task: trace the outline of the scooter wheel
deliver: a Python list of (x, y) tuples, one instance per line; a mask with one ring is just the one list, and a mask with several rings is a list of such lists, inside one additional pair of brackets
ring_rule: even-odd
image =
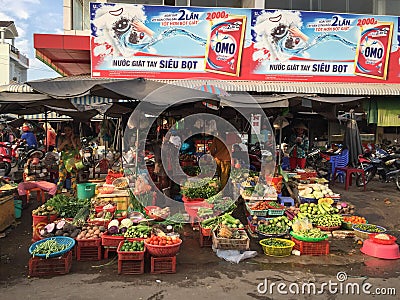
[(4, 175), (7, 176), (10, 174), (11, 170), (11, 164), (8, 162), (4, 162)]

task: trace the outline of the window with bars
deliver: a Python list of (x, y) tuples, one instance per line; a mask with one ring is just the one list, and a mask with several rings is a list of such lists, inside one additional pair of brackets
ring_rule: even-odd
[[(291, 10), (314, 11), (321, 11), (330, 12), (345, 13), (368, 14), (374, 14), (374, 0), (334, 0), (336, 1), (328, 0), (265, 0), (265, 9), (284, 9)], [(398, 0), (388, 0), (386, 1), (399, 2)]]

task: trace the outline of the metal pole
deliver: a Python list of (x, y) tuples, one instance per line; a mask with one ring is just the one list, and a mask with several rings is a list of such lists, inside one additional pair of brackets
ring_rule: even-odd
[(46, 107), (45, 110), (45, 142), (46, 140), (45, 145), (45, 152), (49, 151), (48, 150), (48, 123), (47, 112), (48, 112)]

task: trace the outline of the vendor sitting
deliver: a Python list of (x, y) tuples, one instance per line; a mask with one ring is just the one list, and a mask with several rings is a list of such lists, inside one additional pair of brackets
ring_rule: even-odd
[(44, 156), (43, 151), (33, 149), (28, 152), (28, 158), (27, 162), (24, 167), (24, 181), (18, 184), (18, 193), (21, 197), (24, 206), (26, 206), (27, 200), (27, 191), (34, 188), (39, 188), (48, 193), (51, 197), (55, 195), (57, 190), (56, 184), (44, 180), (47, 178), (47, 170), (45, 166), (41, 160)]

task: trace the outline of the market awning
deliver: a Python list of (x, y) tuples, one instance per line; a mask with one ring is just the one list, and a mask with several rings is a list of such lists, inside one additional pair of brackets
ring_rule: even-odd
[(347, 83), (325, 82), (293, 82), (251, 81), (233, 81), (211, 80), (158, 80), (156, 81), (182, 86), (192, 88), (207, 84), (215, 86), (228, 92), (245, 92), (284, 93), (284, 94), (291, 93), (315, 95), (315, 94), (332, 95), (343, 95), (370, 96), (383, 95), (387, 96), (392, 95), (400, 95), (400, 84), (387, 84), (383, 83), (377, 84), (367, 83)]

